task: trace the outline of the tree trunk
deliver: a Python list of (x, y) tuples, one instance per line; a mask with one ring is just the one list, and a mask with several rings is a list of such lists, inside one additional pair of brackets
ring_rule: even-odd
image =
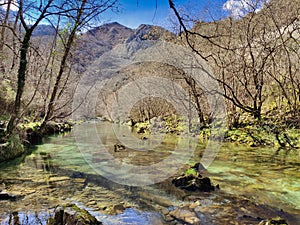
[(71, 32), (67, 42), (60, 66), (60, 67), (53, 90), (51, 94), (51, 95), (47, 110), (41, 126), (41, 132), (43, 132), (47, 123), (51, 118), (53, 114), (55, 105), (57, 98), (57, 94), (59, 90), (59, 86), (64, 72), (66, 67), (68, 57), (70, 53), (71, 49), (72, 46), (76, 36), (76, 32), (80, 24), (82, 15), (83, 15), (83, 10), (87, 1), (88, 0), (82, 0), (81, 7), (78, 11), (76, 18), (75, 24)]
[(191, 90), (191, 94), (193, 95), (195, 103), (198, 116), (200, 124), (203, 126), (204, 125), (206, 125), (206, 120), (205, 122), (203, 111), (202, 113), (201, 105), (199, 100), (198, 93), (196, 88), (196, 84), (194, 79), (190, 77), (185, 77), (185, 80), (186, 82), (189, 86)]
[(27, 54), (29, 47), (32, 31), (33, 30), (27, 30), (24, 37), (21, 45), (20, 54), (19, 68), (18, 73), (17, 94), (16, 94), (14, 106), (13, 111), (8, 124), (7, 127), (7, 132), (8, 136), (11, 135), (15, 128), (15, 123), (17, 118), (18, 118), (20, 111), (21, 103), (21, 99), (23, 94), (25, 83), (26, 78), (27, 60)]

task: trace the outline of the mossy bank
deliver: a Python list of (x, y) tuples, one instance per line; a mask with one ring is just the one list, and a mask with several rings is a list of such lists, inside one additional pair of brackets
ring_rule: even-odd
[(211, 135), (220, 135), (224, 141), (234, 143), (247, 145), (253, 147), (264, 147), (269, 146), (277, 148), (289, 148), (300, 149), (300, 133), (299, 124), (294, 124), (287, 126), (284, 124), (273, 123), (271, 119), (267, 119), (258, 121), (245, 121), (237, 126), (231, 127), (226, 125), (220, 126), (208, 124), (209, 125), (202, 125), (197, 122), (192, 122), (191, 124), (187, 124), (184, 119), (174, 116), (168, 117), (156, 117), (147, 121), (131, 123), (133, 122), (131, 121), (126, 124), (133, 127), (136, 133), (142, 136), (146, 136), (154, 132), (165, 133), (169, 133), (177, 135), (187, 135), (198, 136), (200, 142), (207, 142), (211, 137)]
[(14, 159), (20, 156), (29, 152), (29, 146), (42, 143), (43, 137), (50, 135), (68, 132), (73, 128), (73, 122), (67, 122), (55, 123), (53, 122), (46, 125), (45, 129), (41, 132), (41, 123), (37, 122), (33, 122), (25, 123), (19, 125), (16, 132), (8, 137), (5, 134), (7, 133), (5, 131), (7, 123), (5, 121), (1, 121), (0, 124), (0, 163), (3, 162)]

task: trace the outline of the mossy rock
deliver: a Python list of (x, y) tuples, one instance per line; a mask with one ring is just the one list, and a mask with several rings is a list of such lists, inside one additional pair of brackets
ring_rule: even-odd
[(12, 135), (6, 143), (2, 143), (0, 146), (0, 162), (2, 162), (16, 158), (19, 156), (20, 156), (25, 153), (25, 149), (20, 139), (19, 135), (15, 134), (13, 135)]
[(50, 135), (60, 133), (67, 132), (71, 131), (73, 125), (70, 123), (67, 122), (63, 123), (48, 123), (45, 128), (43, 135)]
[(55, 211), (55, 213), (53, 217), (48, 219), (47, 224), (48, 225), (63, 225), (72, 224), (91, 225), (102, 225), (102, 223), (100, 222), (94, 217), (86, 210), (85, 209), (81, 209), (77, 206), (74, 204), (69, 204), (62, 207), (57, 207)]

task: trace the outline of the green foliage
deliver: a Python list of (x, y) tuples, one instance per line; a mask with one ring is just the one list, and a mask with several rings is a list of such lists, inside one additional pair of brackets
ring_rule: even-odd
[(144, 121), (146, 122), (140, 122), (135, 124), (134, 127), (135, 131), (138, 133), (149, 133), (149, 130), (150, 126), (149, 121)]
[(183, 121), (185, 121), (183, 117), (178, 116), (178, 115), (175, 114), (170, 116), (164, 117), (164, 119), (168, 134), (169, 133), (180, 133), (186, 131), (188, 129), (187, 124)]

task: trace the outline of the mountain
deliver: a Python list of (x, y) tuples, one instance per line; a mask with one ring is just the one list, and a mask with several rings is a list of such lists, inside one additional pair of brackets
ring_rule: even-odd
[(112, 23), (105, 24), (103, 25), (88, 31), (88, 32), (83, 35), (83, 39), (84, 37), (85, 36), (90, 37), (94, 37), (96, 41), (97, 40), (100, 40), (106, 43), (110, 46), (112, 47), (116, 46), (116, 45), (124, 42), (133, 32), (133, 30), (120, 24), (116, 22), (112, 22)]
[(136, 29), (134, 33), (132, 33), (130, 37), (127, 39), (126, 43), (128, 43), (134, 41), (141, 41), (148, 40), (148, 41), (163, 40), (167, 41), (171, 40), (175, 38), (175, 34), (172, 33), (163, 28), (158, 26), (155, 26), (143, 24)]
[[(101, 100), (97, 104), (97, 114), (110, 118), (109, 114), (106, 110), (110, 111), (113, 102), (115, 91), (121, 87), (137, 79), (145, 77), (158, 77), (159, 75), (165, 77), (173, 77), (179, 73), (173, 66), (166, 65), (160, 62), (151, 62), (155, 59), (145, 59), (145, 62), (137, 64), (136, 57), (142, 57), (142, 62), (144, 58), (143, 51), (160, 41), (172, 41), (177, 36), (161, 27), (148, 25), (143, 24), (133, 31), (127, 39), (122, 45), (117, 45), (112, 49), (106, 52), (102, 48), (106, 46), (97, 46), (99, 54), (101, 48), (103, 55), (101, 55), (93, 61), (91, 60), (82, 78), (79, 90), (83, 89), (82, 94), (91, 87), (96, 88), (96, 90), (92, 89), (88, 96), (84, 97), (90, 101), (99, 97), (98, 95), (101, 89)], [(81, 107), (80, 108), (77, 113), (88, 117), (90, 116), (89, 111), (84, 111), (89, 108)], [(111, 29), (104, 29), (108, 32), (106, 36), (111, 36)], [(90, 50), (87, 47), (84, 51)]]
[(127, 44), (134, 41), (136, 42), (140, 42), (144, 40), (152, 41), (161, 40), (165, 40), (167, 41), (175, 38), (175, 35), (161, 27), (149, 25), (144, 24), (139, 26), (136, 30), (131, 29), (120, 24), (116, 22), (108, 23), (88, 31), (80, 36), (77, 44), (77, 48), (76, 52), (74, 56), (75, 68), (79, 73), (85, 72), (89, 66), (106, 52), (110, 51), (119, 44)]
[[(77, 64), (80, 68), (79, 72), (86, 72), (90, 78), (87, 81), (87, 85), (94, 84), (95, 81), (109, 78), (115, 75), (114, 72), (108, 72), (109, 70), (114, 71), (118, 70), (120, 65), (124, 65), (125, 61), (127, 62), (131, 56), (137, 52), (147, 48), (152, 45), (157, 41), (170, 41), (176, 38), (176, 35), (161, 27), (142, 24), (135, 30), (131, 30), (116, 23), (103, 25), (95, 30), (88, 31), (85, 35), (83, 35), (80, 39), (76, 57), (78, 58)], [(115, 37), (119, 37), (116, 41)], [(117, 45), (122, 44), (124, 45)]]
[(51, 36), (55, 35), (56, 31), (54, 27), (50, 25), (46, 25), (42, 24), (44, 25), (38, 25), (34, 30), (33, 35), (34, 37), (41, 36)]
[(77, 72), (82, 72), (86, 71), (87, 67), (98, 58), (106, 52), (114, 48), (116, 45), (124, 43), (133, 32), (133, 30), (120, 24), (116, 22), (112, 22), (114, 23), (109, 23), (90, 30), (83, 34), (79, 37), (77, 45), (77, 49), (74, 56), (73, 62), (75, 62)]

